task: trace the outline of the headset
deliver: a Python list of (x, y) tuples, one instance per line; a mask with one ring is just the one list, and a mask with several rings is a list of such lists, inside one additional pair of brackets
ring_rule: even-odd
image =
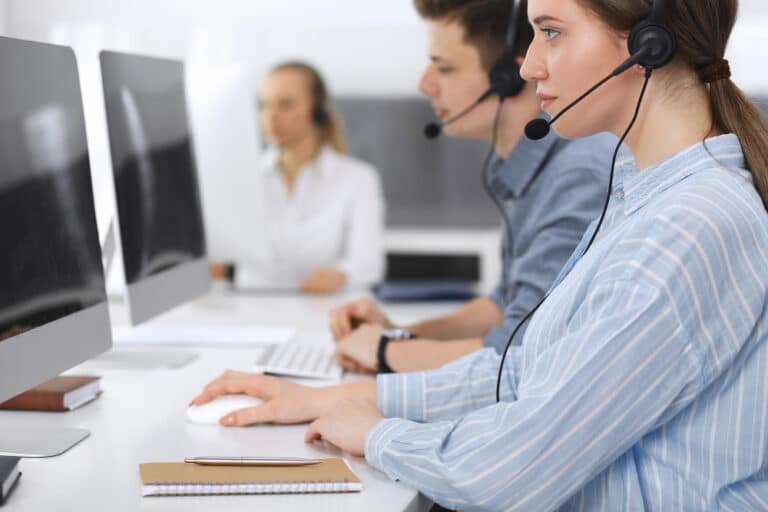
[(313, 72), (313, 96), (314, 106), (312, 112), (312, 120), (316, 127), (325, 127), (330, 121), (330, 114), (328, 110), (328, 94), (326, 85), (322, 78), (315, 72)]
[(515, 52), (519, 34), (520, 15), (526, 15), (523, 11), (524, 0), (513, 0), (505, 40), (505, 48), (500, 58), (490, 70), (490, 76), (491, 90), (502, 99), (517, 96), (523, 90), (525, 83), (521, 76), (520, 66), (516, 61), (517, 56)]
[(631, 56), (640, 55), (636, 63), (648, 69), (658, 69), (671, 62), (677, 53), (678, 45), (676, 35), (668, 26), (666, 20), (666, 0), (653, 0), (650, 15), (632, 28), (628, 40), (628, 48)]
[(435, 139), (441, 134), (444, 127), (457, 121), (467, 115), (488, 98), (494, 95), (498, 96), (501, 102), (508, 98), (517, 96), (524, 89), (525, 83), (520, 74), (520, 67), (516, 60), (517, 56), (515, 51), (519, 36), (520, 16), (526, 15), (523, 4), (526, 0), (513, 0), (506, 32), (504, 49), (500, 58), (494, 63), (489, 73), (490, 86), (475, 102), (456, 115), (442, 122), (432, 122), (426, 125), (423, 131), (424, 136), (428, 139)]
[[(652, 0), (650, 15), (633, 26), (628, 37), (628, 46), (630, 57), (610, 74), (565, 108), (550, 121), (540, 118), (530, 122), (526, 128), (526, 134), (530, 139), (537, 140), (546, 136), (550, 130), (550, 126), (564, 114), (611, 79), (638, 65), (645, 67), (645, 81), (636, 106), (633, 118), (615, 148), (605, 202), (594, 232), (580, 257), (585, 255), (593, 245), (603, 223), (609, 205), (617, 156), (621, 146), (637, 120), (644, 96), (653, 71), (665, 66), (672, 61), (678, 50), (678, 42), (675, 34), (666, 21), (666, 0)], [(532, 310), (528, 312), (516, 326), (509, 337), (500, 361), (496, 389), (496, 403), (500, 402), (500, 393), (504, 364), (507, 354), (516, 334), (548, 298), (551, 293), (551, 289)]]

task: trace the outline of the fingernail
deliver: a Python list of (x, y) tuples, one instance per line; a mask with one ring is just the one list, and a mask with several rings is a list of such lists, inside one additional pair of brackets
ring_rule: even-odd
[(226, 416), (223, 420), (223, 424), (228, 425), (232, 425), (235, 423), (235, 419), (234, 416), (230, 415), (228, 416)]

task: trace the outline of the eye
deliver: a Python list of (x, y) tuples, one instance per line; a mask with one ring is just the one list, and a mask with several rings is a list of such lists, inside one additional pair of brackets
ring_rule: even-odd
[(542, 28), (541, 31), (545, 36), (545, 37), (548, 41), (553, 39), (558, 36), (560, 32), (554, 29), (548, 28)]
[(438, 72), (443, 75), (446, 75), (452, 73), (454, 70), (454, 68), (450, 67), (446, 67), (442, 66), (444, 67), (438, 67)]

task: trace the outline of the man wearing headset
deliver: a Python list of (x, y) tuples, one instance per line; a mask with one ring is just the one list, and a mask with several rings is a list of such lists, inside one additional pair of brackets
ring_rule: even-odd
[[(553, 133), (537, 144), (522, 137), (526, 123), (541, 113), (534, 86), (523, 83), (518, 70), (534, 34), (525, 16), (526, 2), (471, 0), (414, 0), (415, 8), (428, 24), (431, 62), (421, 80), (420, 89), (429, 96), (448, 136), (493, 142), (496, 155), (488, 185), (489, 192), (501, 211), (504, 219), (503, 270), (500, 282), (491, 295), (466, 303), (450, 315), (398, 328), (371, 299), (361, 299), (332, 310), (330, 323), (340, 363), (348, 369), (373, 372), (414, 371), (438, 367), (481, 348), (491, 347), (501, 352), (511, 329), (544, 295), (581, 238), (588, 224), (597, 216), (604, 201), (613, 136), (600, 136), (578, 141), (565, 141)], [(475, 104), (490, 88), (494, 93)], [(525, 332), (522, 328), (515, 338), (518, 344)]]

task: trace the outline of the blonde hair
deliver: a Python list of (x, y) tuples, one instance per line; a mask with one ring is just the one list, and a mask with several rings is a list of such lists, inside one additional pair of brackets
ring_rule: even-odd
[(339, 153), (347, 153), (347, 148), (341, 118), (333, 107), (325, 82), (319, 72), (314, 67), (307, 63), (299, 61), (289, 61), (277, 65), (271, 69), (271, 73), (283, 71), (297, 71), (306, 77), (313, 101), (313, 109), (312, 118), (320, 134), (322, 145), (330, 145)]

